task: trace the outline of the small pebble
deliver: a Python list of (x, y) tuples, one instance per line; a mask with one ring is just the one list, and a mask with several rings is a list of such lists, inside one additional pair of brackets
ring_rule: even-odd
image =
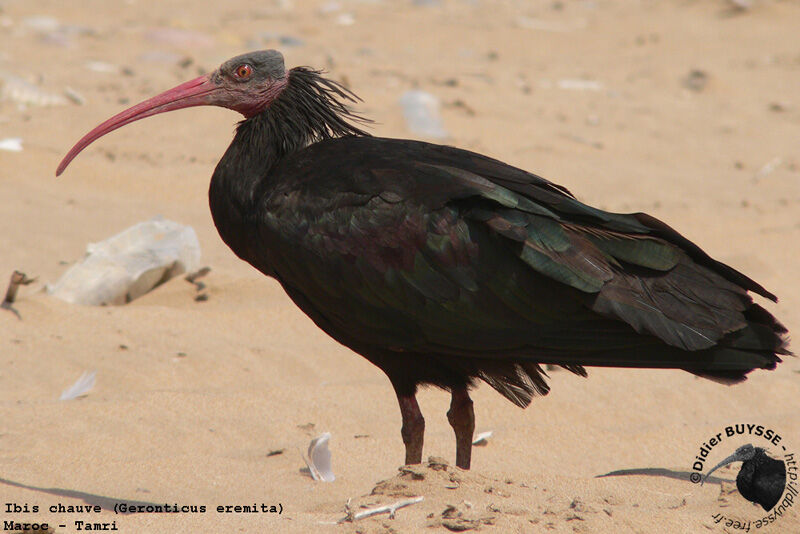
[(698, 92), (702, 91), (706, 86), (709, 80), (708, 74), (702, 70), (692, 69), (682, 80), (682, 85), (686, 88), (693, 91)]

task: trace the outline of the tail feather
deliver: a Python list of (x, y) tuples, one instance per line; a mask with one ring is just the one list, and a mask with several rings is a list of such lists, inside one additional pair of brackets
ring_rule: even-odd
[(487, 365), (483, 365), (477, 376), (509, 400), (518, 406), (524, 408), (528, 406), (534, 396), (539, 395), (544, 396), (549, 392), (550, 388), (545, 379), (546, 374), (537, 363), (525, 362), (521, 363), (492, 361)]
[[(752, 304), (743, 314), (747, 322), (745, 327), (724, 336), (714, 346), (700, 350), (690, 351), (665, 344), (656, 338), (637, 336), (631, 345), (593, 350), (588, 347), (583, 351), (571, 351), (561, 354), (550, 351), (537, 351), (523, 356), (519, 359), (559, 365), (581, 376), (587, 376), (583, 366), (639, 368), (681, 369), (700, 377), (724, 384), (734, 384), (746, 380), (747, 374), (756, 369), (773, 370), (782, 360), (780, 355), (793, 355), (788, 348), (787, 330), (774, 316), (757, 304)], [(548, 391), (542, 376), (544, 372), (535, 364), (521, 363), (523, 369), (539, 370), (535, 381), (543, 386), (535, 390), (542, 395)], [(503, 386), (481, 377), (506, 397), (512, 398), (501, 390)], [(499, 374), (493, 377), (495, 382), (503, 382), (506, 378)], [(524, 405), (511, 399), (518, 405)]]
[(698, 376), (726, 384), (733, 384), (746, 380), (748, 373), (756, 369), (773, 370), (782, 360), (779, 355), (792, 355), (788, 348), (787, 329), (769, 312), (754, 302), (744, 313), (748, 326), (724, 337), (712, 351), (713, 359), (700, 368), (694, 367), (684, 369)]

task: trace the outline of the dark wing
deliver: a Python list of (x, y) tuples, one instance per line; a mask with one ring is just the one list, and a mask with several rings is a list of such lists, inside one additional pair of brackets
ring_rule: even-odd
[[(271, 203), (264, 238), (295, 244), (292, 253), (273, 258), (282, 283), (304, 292), (319, 314), (324, 314), (334, 337), (409, 351), (495, 358), (519, 358), (570, 365), (602, 365), (682, 368), (711, 378), (739, 380), (752, 368), (774, 368), (778, 353), (787, 353), (782, 327), (767, 311), (752, 302), (749, 291), (776, 298), (748, 277), (714, 260), (669, 227), (645, 214), (612, 214), (583, 204), (558, 185), (500, 162), (467, 151), (423, 143), (375, 138), (351, 138), (319, 142), (284, 163), (275, 172), (293, 177), (272, 190), (266, 202)], [(342, 152), (349, 154), (346, 167), (339, 166)]]

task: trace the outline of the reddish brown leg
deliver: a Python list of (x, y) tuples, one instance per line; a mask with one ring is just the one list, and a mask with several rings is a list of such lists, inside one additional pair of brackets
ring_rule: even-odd
[(420, 464), (422, 460), (422, 456), (425, 422), (416, 399), (415, 394), (403, 394), (397, 393), (402, 419), (401, 435), (406, 448), (405, 464)]
[(452, 397), (450, 409), (447, 413), (448, 419), (455, 432), (457, 446), (456, 453), (456, 464), (459, 468), (466, 469), (470, 469), (473, 436), (474, 430), (474, 418), (473, 403), (469, 395), (466, 387), (452, 389)]

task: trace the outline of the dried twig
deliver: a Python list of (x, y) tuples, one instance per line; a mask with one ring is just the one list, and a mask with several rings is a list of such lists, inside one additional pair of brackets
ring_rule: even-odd
[(15, 301), (18, 288), (22, 285), (28, 285), (32, 283), (37, 279), (33, 278), (28, 278), (26, 274), (19, 271), (15, 271), (11, 276), (5, 297), (0, 307), (12, 311), (20, 320), (21, 317), (18, 311), (12, 307), (13, 302)]
[(17, 291), (20, 285), (28, 285), (32, 283), (37, 279), (32, 279), (27, 277), (25, 273), (15, 270), (11, 277), (7, 291), (2, 304), (12, 304), (15, 300)]
[(419, 496), (408, 499), (399, 501), (392, 504), (377, 507), (364, 510), (354, 514), (350, 508), (350, 499), (345, 506), (346, 517), (339, 521), (339, 523), (348, 521), (352, 522), (369, 517), (387, 512), (389, 513), (389, 517), (393, 519), (397, 510), (401, 508), (421, 502), (424, 498), (423, 496)]

